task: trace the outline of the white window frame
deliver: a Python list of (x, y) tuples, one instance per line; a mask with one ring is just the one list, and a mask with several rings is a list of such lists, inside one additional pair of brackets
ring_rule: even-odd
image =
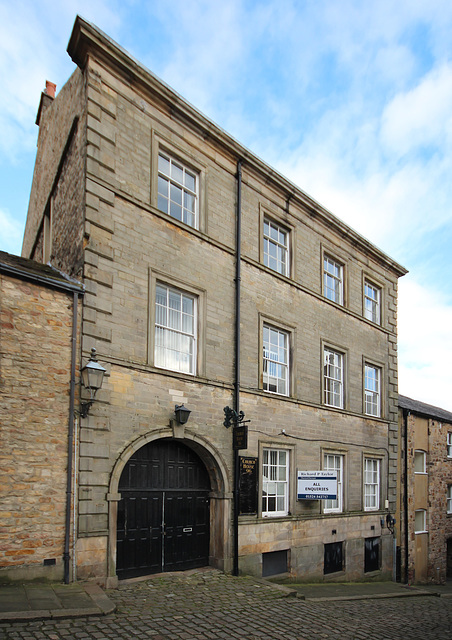
[(329, 255), (324, 254), (323, 261), (323, 293), (325, 298), (340, 305), (343, 305), (344, 297), (344, 265)]
[(447, 435), (447, 456), (448, 458), (452, 458), (452, 432), (448, 432)]
[(261, 505), (263, 517), (278, 517), (287, 515), (289, 511), (289, 471), (290, 463), (289, 456), (290, 452), (288, 449), (284, 449), (269, 447), (262, 448), (262, 492)]
[[(158, 154), (157, 162), (158, 166), (157, 191), (157, 208), (171, 217), (182, 222), (195, 229), (199, 228), (199, 173), (185, 164), (185, 163), (165, 152), (160, 150)], [(161, 159), (168, 163), (169, 169), (168, 172), (163, 168)], [(193, 201), (193, 207), (186, 206), (191, 198)], [(173, 197), (177, 194), (180, 194), (180, 203)], [(180, 207), (180, 217), (175, 213)], [(193, 180), (193, 186), (189, 185)]]
[(327, 452), (323, 452), (323, 470), (335, 471), (337, 474), (337, 500), (328, 499), (323, 501), (323, 513), (339, 513), (343, 512), (343, 491), (344, 483), (343, 479), (344, 467), (344, 462), (345, 456), (342, 454)]
[(377, 458), (365, 457), (364, 460), (363, 476), (364, 484), (364, 511), (375, 511), (380, 509), (380, 498), (381, 476), (381, 460)]
[(452, 484), (449, 484), (447, 487), (447, 514), (452, 514)]
[(381, 323), (381, 287), (378, 286), (366, 279), (364, 282), (364, 317), (374, 323), (380, 325)]
[(364, 414), (376, 417), (381, 417), (381, 368), (365, 362), (364, 369)]
[[(162, 282), (157, 281), (155, 291), (154, 363), (156, 367), (188, 374), (195, 375), (197, 370), (198, 326), (198, 300), (196, 296)], [(189, 350), (179, 349), (170, 349), (168, 346), (172, 340), (177, 343), (186, 342), (190, 345)], [(179, 363), (175, 364), (168, 361), (170, 353), (179, 354)], [(192, 313), (184, 312), (184, 300), (192, 303)], [(179, 297), (180, 302), (179, 309), (171, 307), (170, 300), (171, 295), (174, 301)], [(160, 304), (158, 300), (159, 294), (163, 298), (162, 291), (166, 292), (166, 304)], [(184, 327), (184, 320), (191, 323), (191, 331)], [(161, 344), (158, 338), (159, 333), (164, 337)], [(188, 366), (184, 366), (184, 360), (189, 362)], [(172, 321), (169, 320), (171, 313)], [(159, 314), (159, 307), (162, 312)]]
[(341, 353), (329, 347), (324, 347), (323, 354), (323, 399), (326, 406), (344, 409), (344, 354)]
[[(427, 513), (425, 509), (419, 509), (415, 511), (415, 517), (414, 522), (415, 534), (419, 534), (426, 533), (427, 531), (427, 525), (426, 521)], [(420, 525), (419, 526), (419, 521), (421, 518), (416, 517), (422, 514), (422, 523), (421, 521)]]
[[(268, 217), (264, 215), (263, 226), (263, 264), (276, 272), (288, 277), (290, 272), (289, 253), (289, 231), (278, 223), (273, 221)], [(272, 256), (270, 247), (272, 247), (276, 256)]]
[[(262, 374), (263, 389), (267, 392), (287, 396), (289, 395), (290, 378), (289, 374), (290, 368), (290, 333), (264, 322), (263, 327), (262, 343), (263, 347)], [(276, 390), (269, 387), (275, 386)]]
[(415, 450), (414, 453), (414, 462), (413, 460), (415, 474), (427, 474), (426, 467), (426, 452), (422, 450)]

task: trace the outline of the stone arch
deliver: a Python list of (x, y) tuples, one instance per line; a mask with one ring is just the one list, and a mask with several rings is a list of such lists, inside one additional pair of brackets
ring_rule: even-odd
[(177, 440), (195, 451), (206, 467), (210, 480), (212, 489), (210, 493), (211, 512), (210, 517), (210, 545), (209, 564), (222, 570), (229, 571), (231, 560), (229, 533), (232, 493), (231, 482), (225, 462), (217, 449), (207, 440), (203, 437), (186, 429), (174, 439), (174, 429), (168, 427), (154, 430), (140, 436), (126, 446), (116, 460), (110, 477), (109, 490), (107, 497), (109, 508), (108, 565), (107, 586), (113, 587), (117, 584), (116, 567), (116, 549), (117, 541), (116, 532), (118, 505), (121, 496), (118, 490), (121, 474), (132, 455), (144, 446), (154, 441), (165, 439)]

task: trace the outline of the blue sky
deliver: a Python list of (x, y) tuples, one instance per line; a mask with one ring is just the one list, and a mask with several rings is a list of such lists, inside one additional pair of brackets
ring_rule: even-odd
[(52, 0), (0, 0), (0, 79), (3, 92), (0, 107), (0, 249), (19, 254), (31, 184), (38, 129), (34, 123), (41, 93), (47, 79), (61, 87), (75, 68), (65, 51), (76, 13), (93, 22), (215, 122), (367, 238), (411, 271), (400, 282), (399, 315), (399, 392), (452, 411), (452, 263), (452, 2), (448, 0), (194, 0), (120, 0), (68, 0), (60, 6)]

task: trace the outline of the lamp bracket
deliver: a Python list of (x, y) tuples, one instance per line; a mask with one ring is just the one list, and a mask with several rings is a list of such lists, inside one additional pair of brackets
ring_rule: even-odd
[(231, 426), (231, 422), (235, 426), (241, 425), (249, 422), (252, 420), (245, 420), (245, 415), (243, 411), (236, 412), (236, 411), (232, 409), (228, 405), (223, 409), (225, 416), (225, 418), (223, 423), (226, 428), (228, 428)]

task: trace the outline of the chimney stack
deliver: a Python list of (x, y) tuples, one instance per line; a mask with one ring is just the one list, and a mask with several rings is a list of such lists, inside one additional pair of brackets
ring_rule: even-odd
[(55, 98), (56, 84), (46, 80), (46, 84), (45, 93), (47, 95), (51, 98), (53, 99)]
[(46, 84), (45, 89), (41, 94), (40, 102), (36, 119), (36, 123), (39, 127), (43, 112), (50, 106), (55, 98), (56, 84), (46, 80)]

